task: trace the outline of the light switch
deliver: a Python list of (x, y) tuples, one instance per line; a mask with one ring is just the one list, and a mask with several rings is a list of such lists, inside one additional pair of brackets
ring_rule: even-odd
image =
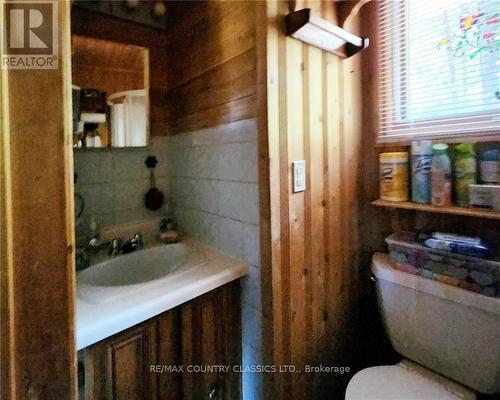
[(299, 161), (294, 161), (292, 162), (293, 172), (293, 192), (295, 193), (305, 191), (306, 185), (306, 183), (305, 178), (306, 180), (305, 171), (305, 160), (297, 160)]

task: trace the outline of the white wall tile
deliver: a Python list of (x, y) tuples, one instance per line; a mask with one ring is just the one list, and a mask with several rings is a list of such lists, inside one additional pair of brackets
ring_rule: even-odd
[(161, 215), (167, 209), (152, 211), (145, 208), (144, 201), (144, 196), (149, 187), (149, 171), (143, 163), (148, 155), (154, 155), (160, 160), (155, 170), (157, 187), (165, 194), (165, 202), (168, 204), (168, 195), (169, 179), (167, 158), (169, 150), (169, 137), (152, 137), (150, 146), (143, 148), (113, 149), (74, 149), (74, 170), (79, 175), (75, 190), (83, 195), (85, 203), (84, 213), (77, 223), (76, 232), (78, 245), (84, 245), (88, 240), (90, 221), (93, 215), (99, 229), (108, 226)]
[(260, 233), (259, 226), (255, 225), (246, 224), (245, 223), (243, 237), (244, 235), (243, 254), (244, 259), (252, 266), (260, 267)]
[(262, 315), (259, 310), (255, 308), (246, 302), (242, 302), (242, 338), (244, 345), (247, 344), (258, 350), (262, 349)]
[(111, 154), (107, 151), (103, 149), (77, 149), (74, 153), (74, 167), (75, 171), (78, 175), (78, 183), (98, 183), (113, 181), (113, 159)]
[[(249, 274), (242, 279), (242, 330), (243, 342), (242, 347), (244, 364), (258, 364), (262, 362), (261, 346), (262, 338), (262, 330), (261, 281), (259, 247), (259, 220), (257, 174), (257, 128), (255, 119), (250, 119), (203, 130), (170, 137), (167, 145), (168, 159), (169, 190), (168, 196), (181, 233), (196, 237), (228, 254), (245, 259), (250, 265)], [(262, 375), (249, 373), (243, 375), (243, 391), (245, 400), (257, 400), (262, 398)]]
[(145, 178), (149, 175), (149, 171), (144, 163), (146, 158), (148, 155), (148, 149), (118, 149), (113, 153), (114, 165), (114, 181), (126, 181)]
[(242, 222), (233, 220), (228, 218), (219, 218), (219, 229), (218, 236), (216, 241), (217, 247), (226, 253), (238, 257), (242, 257), (243, 251), (243, 243), (244, 225)]
[(218, 178), (222, 180), (257, 183), (257, 150), (256, 143), (246, 143), (232, 143), (222, 146), (219, 156)]
[(252, 184), (236, 182), (227, 182), (221, 181), (217, 184), (219, 192), (219, 206), (218, 206), (220, 215), (250, 223), (258, 223), (259, 219), (258, 202), (258, 192), (256, 184)]
[(249, 273), (241, 280), (242, 293), (241, 297), (242, 301), (252, 306), (256, 311), (260, 313), (262, 309), (261, 277), (260, 268), (253, 266), (249, 266)]

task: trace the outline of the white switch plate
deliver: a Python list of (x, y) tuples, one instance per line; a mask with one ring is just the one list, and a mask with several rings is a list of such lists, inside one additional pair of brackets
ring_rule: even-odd
[(305, 161), (305, 160), (292, 161), (293, 173), (293, 193), (305, 191), (306, 187)]

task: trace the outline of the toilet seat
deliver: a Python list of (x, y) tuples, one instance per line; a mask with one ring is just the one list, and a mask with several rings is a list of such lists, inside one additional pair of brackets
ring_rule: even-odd
[(466, 388), (441, 376), (407, 360), (404, 360), (397, 365), (372, 367), (363, 370), (354, 375), (350, 381), (346, 390), (345, 400), (460, 400), (472, 400), (477, 398), (473, 392)]

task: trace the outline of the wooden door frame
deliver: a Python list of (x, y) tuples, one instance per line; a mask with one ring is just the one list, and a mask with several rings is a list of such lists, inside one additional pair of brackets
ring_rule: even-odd
[(0, 291), (1, 371), (0, 398), (7, 400), (21, 399), (28, 400), (76, 399), (76, 363), (74, 294), (75, 290), (73, 176), (71, 86), (70, 1), (58, 1), (59, 69), (35, 70), (2, 70), (0, 82), (1, 91), (0, 182)]

